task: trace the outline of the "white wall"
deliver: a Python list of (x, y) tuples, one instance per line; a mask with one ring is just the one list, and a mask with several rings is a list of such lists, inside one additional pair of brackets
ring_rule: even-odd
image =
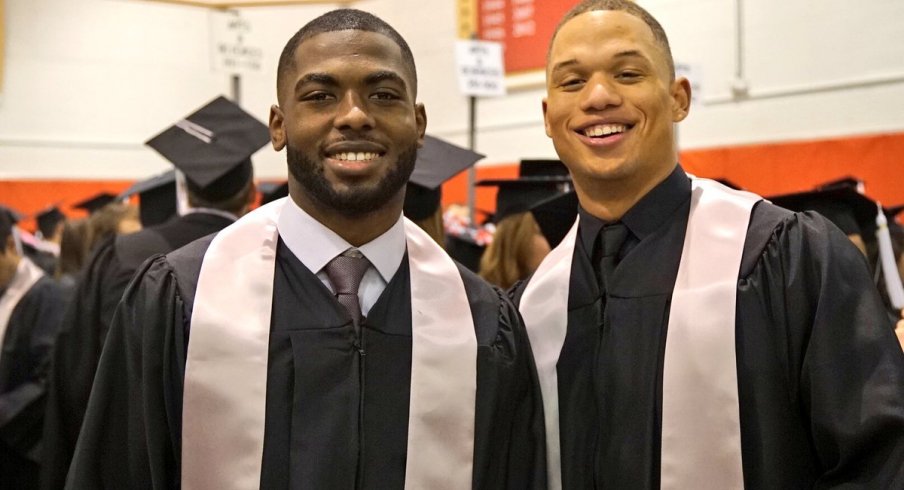
[[(169, 165), (141, 143), (210, 98), (230, 92), (229, 76), (209, 70), (209, 13), (203, 9), (135, 0), (6, 0), (6, 76), (0, 94), (0, 178), (142, 178)], [(904, 131), (904, 3), (900, 0), (755, 0), (650, 0), (638, 2), (660, 19), (670, 36), (675, 59), (703, 67), (703, 105), (695, 107), (680, 131), (681, 145), (686, 148)], [(464, 144), (467, 140), (467, 101), (457, 91), (453, 65), (455, 14), (453, 0), (362, 0), (354, 6), (376, 13), (398, 29), (411, 45), (418, 64), (421, 100), (428, 109), (428, 132)], [(477, 149), (488, 155), (488, 164), (555, 155), (543, 131), (540, 109), (543, 86), (513, 90), (507, 98), (479, 101)], [(329, 9), (330, 5), (246, 9), (241, 12), (254, 28), (245, 41), (265, 49), (262, 73), (242, 76), (242, 106), (264, 121), (275, 98), (275, 68), (284, 42), (305, 22)], [(751, 97), (740, 102), (731, 100), (731, 89), (737, 68), (735, 6), (744, 3), (743, 74)], [(254, 156), (259, 177), (284, 178), (284, 157), (266, 148)]]

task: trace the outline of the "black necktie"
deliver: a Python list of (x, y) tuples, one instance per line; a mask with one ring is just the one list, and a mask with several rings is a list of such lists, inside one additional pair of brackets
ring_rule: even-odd
[(353, 320), (355, 326), (359, 326), (362, 316), (358, 296), (358, 291), (362, 278), (371, 264), (359, 251), (350, 249), (331, 260), (325, 268), (326, 274), (334, 288), (337, 300), (347, 309)]
[(604, 294), (607, 290), (614, 270), (618, 262), (618, 258), (619, 252), (628, 236), (628, 228), (622, 223), (613, 223), (605, 226), (601, 229), (599, 239), (601, 243), (599, 247), (598, 272), (601, 290)]

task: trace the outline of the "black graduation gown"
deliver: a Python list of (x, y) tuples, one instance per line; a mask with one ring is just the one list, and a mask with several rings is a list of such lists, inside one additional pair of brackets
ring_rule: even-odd
[(22, 297), (12, 311), (2, 342), (2, 353), (0, 357), (0, 488), (32, 489), (37, 487), (38, 467), (44, 409), (46, 380), (52, 344), (59, 327), (64, 307), (62, 290), (51, 278), (44, 276), (37, 281)]
[[(747, 489), (827, 488), (849, 484), (851, 488), (904, 488), (904, 354), (897, 343), (872, 281), (865, 260), (841, 232), (818, 214), (796, 214), (762, 201), (754, 209), (745, 244), (737, 295), (736, 340), (744, 482)], [(563, 489), (659, 489), (663, 357), (671, 298), (681, 254), (690, 203), (690, 184), (683, 171), (679, 169), (646, 196), (621, 219), (636, 236), (613, 273), (605, 313), (609, 324), (602, 329), (600, 292), (589, 257), (592, 238), (579, 235), (575, 249), (569, 296), (567, 333), (557, 367), (559, 391)], [(524, 284), (513, 292), (519, 302)], [(587, 228), (583, 215), (580, 232)]]
[[(411, 313), (407, 256), (361, 326), (363, 356), (355, 348), (355, 332), (347, 313), (326, 288), (280, 241), (277, 252), (269, 354), (264, 445), (261, 489), (402, 489), (406, 463), (411, 353)], [(147, 262), (128, 290), (117, 313), (106, 344), (67, 485), (67, 489), (179, 488), (182, 392), (188, 323), (202, 256), (211, 239), (205, 238), (172, 254)], [(501, 293), (460, 266), (474, 317), (478, 344), (478, 368), (474, 468), (474, 489), (545, 489), (545, 446), (542, 410), (538, 386), (524, 328), (515, 309)]]
[(198, 212), (175, 218), (163, 224), (108, 240), (101, 244), (80, 276), (73, 292), (54, 351), (48, 396), (45, 429), (46, 448), (42, 457), (41, 488), (45, 490), (59, 490), (63, 487), (87, 405), (88, 399), (104, 341), (116, 307), (133, 275), (144, 261), (155, 254), (172, 251), (198, 238), (217, 232), (234, 222), (226, 217), (208, 213)]

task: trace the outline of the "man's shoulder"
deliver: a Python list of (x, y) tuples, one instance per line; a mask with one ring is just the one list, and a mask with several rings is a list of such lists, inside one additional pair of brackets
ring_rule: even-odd
[(197, 239), (184, 246), (165, 254), (165, 259), (176, 273), (180, 277), (192, 277), (196, 279), (198, 277), (204, 257), (210, 245), (216, 234), (210, 234)]

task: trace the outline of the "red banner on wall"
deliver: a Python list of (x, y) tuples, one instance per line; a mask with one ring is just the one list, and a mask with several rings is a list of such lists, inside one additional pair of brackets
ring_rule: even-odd
[(548, 45), (557, 24), (566, 12), (579, 2), (577, 0), (478, 0), (478, 39), (503, 43), (506, 74), (544, 69)]

